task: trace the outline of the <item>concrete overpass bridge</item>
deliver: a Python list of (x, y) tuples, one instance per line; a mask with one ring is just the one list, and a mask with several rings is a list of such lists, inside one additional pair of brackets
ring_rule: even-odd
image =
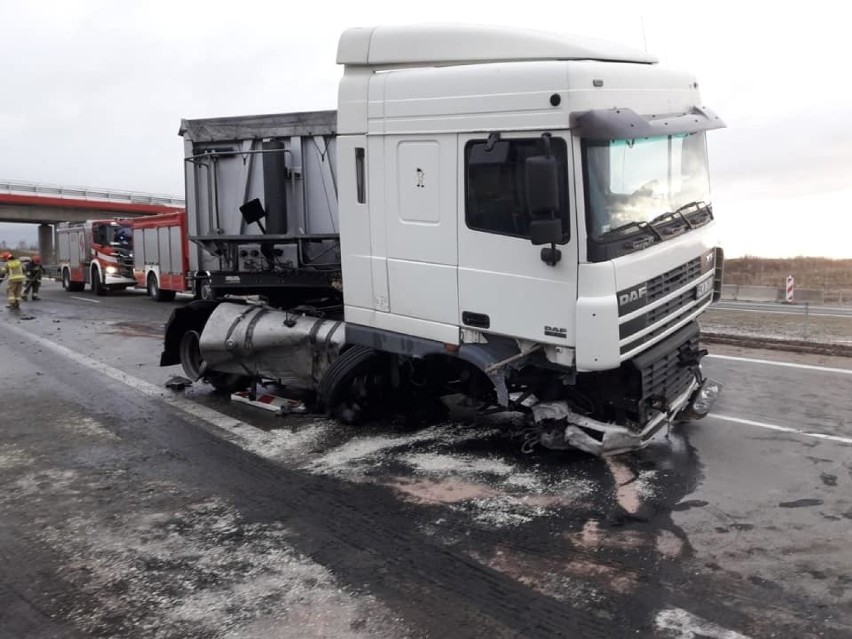
[(154, 215), (184, 208), (184, 200), (174, 197), (125, 191), (62, 186), (0, 180), (0, 223), (29, 223), (38, 225), (39, 252), (44, 262), (49, 264), (54, 262), (54, 224), (62, 222), (72, 222), (101, 217), (136, 217)]

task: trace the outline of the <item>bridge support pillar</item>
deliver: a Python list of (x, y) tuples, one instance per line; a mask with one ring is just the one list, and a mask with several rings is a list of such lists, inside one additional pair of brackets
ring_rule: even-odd
[(42, 263), (51, 265), (55, 263), (54, 240), (54, 230), (52, 225), (48, 224), (40, 224), (38, 230), (38, 242), (39, 254), (42, 259)]

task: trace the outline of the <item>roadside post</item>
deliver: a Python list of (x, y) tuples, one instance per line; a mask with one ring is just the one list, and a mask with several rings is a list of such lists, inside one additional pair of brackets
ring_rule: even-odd
[(791, 275), (787, 277), (786, 284), (786, 298), (785, 296), (786, 303), (793, 303), (794, 299), (794, 277)]

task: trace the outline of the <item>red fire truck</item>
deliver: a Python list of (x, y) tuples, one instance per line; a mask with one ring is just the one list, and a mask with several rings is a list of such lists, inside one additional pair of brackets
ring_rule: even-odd
[(96, 295), (105, 295), (108, 290), (122, 290), (137, 284), (133, 274), (133, 231), (130, 220), (122, 219), (106, 219), (81, 222), (65, 223), (58, 225), (56, 232), (56, 240), (59, 266), (63, 287), (67, 291), (82, 291), (88, 282)]
[(136, 218), (132, 220), (134, 239), (134, 273), (136, 286), (146, 288), (149, 296), (156, 301), (170, 301), (174, 299), (177, 292), (185, 292), (191, 289), (187, 276), (189, 270), (186, 213), (184, 210), (142, 218)]

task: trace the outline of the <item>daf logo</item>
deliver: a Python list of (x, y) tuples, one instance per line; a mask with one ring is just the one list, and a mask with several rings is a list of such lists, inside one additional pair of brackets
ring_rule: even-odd
[(711, 252), (705, 256), (705, 260), (708, 265), (712, 263), (714, 258), (714, 254), (715, 253)]
[(622, 306), (638, 301), (646, 296), (647, 292), (647, 285), (643, 285), (633, 290), (619, 295), (619, 305)]

